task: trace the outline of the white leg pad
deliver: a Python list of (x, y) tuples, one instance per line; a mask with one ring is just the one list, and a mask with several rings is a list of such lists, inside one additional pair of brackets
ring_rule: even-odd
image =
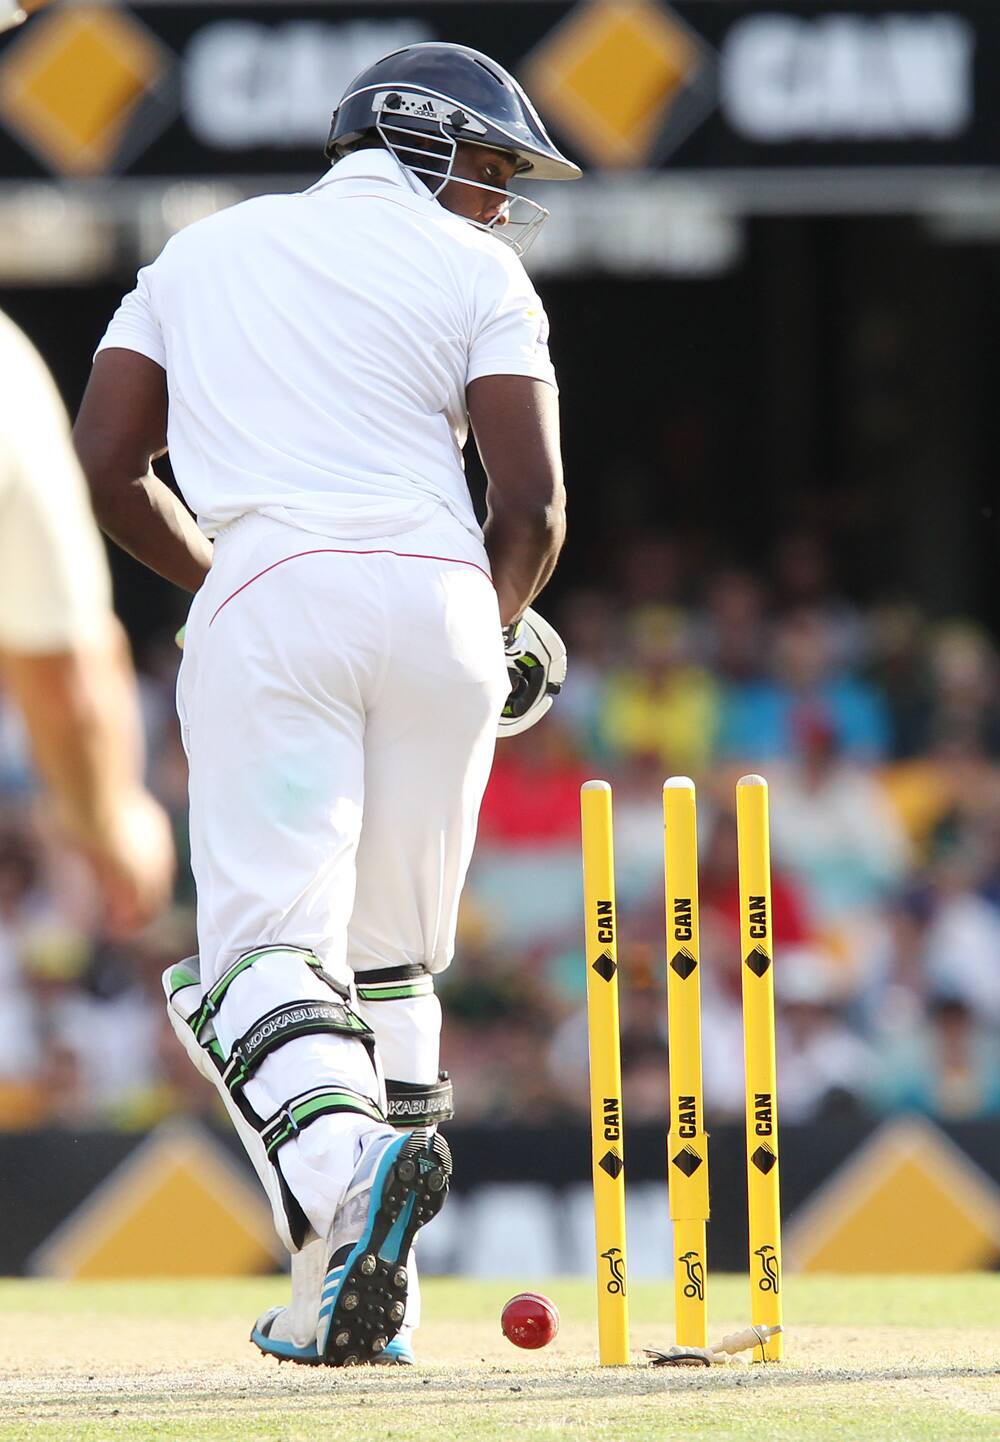
[(209, 1056), (195, 1038), (188, 1020), (197, 1012), (202, 1002), (202, 990), (200, 982), (177, 991), (171, 996), (171, 977), (174, 969), (169, 967), (162, 977), (167, 999), (167, 1012), (173, 1029), (193, 1065), (215, 1088), (221, 1097), (230, 1118), (270, 1202), (276, 1231), (284, 1246), (293, 1254), (298, 1250), (290, 1232), (278, 1174), (268, 1157), (261, 1136), (243, 1117)]
[[(315, 957), (294, 947), (264, 948), (235, 962), (231, 981), (217, 983), (209, 995), (216, 1009), (208, 1014), (196, 957), (168, 969), (163, 979), (172, 1026), (194, 1065), (216, 1087), (269, 1199), (278, 1236), (293, 1254), (313, 1234), (326, 1235), (357, 1162), (359, 1138), (373, 1127), (384, 1126), (385, 1090), (371, 1033), (345, 1034), (324, 1027), (348, 1023), (352, 1010), (344, 998), (336, 999), (315, 966)], [(259, 1125), (276, 1119), (285, 1140), (276, 1142), (272, 1128), (271, 1157)], [(327, 1111), (301, 1104), (307, 1093), (326, 1097)], [(301, 1016), (311, 1005), (340, 1016)], [(286, 1110), (295, 1100), (301, 1132)], [(228, 1085), (219, 1068), (228, 1063), (233, 1074)]]
[(438, 1080), (442, 1015), (440, 1002), (434, 992), (431, 977), (422, 977), (420, 994), (380, 999), (378, 985), (368, 980), (378, 974), (370, 971), (363, 974), (365, 980), (358, 983), (355, 1010), (373, 1031), (385, 1075), (397, 1081), (430, 1086)]

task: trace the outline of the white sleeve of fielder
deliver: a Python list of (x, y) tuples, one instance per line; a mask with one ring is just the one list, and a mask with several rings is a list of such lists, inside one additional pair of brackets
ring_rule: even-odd
[(6, 378), (0, 399), (0, 647), (18, 653), (55, 653), (101, 632), (111, 605), (111, 586), (106, 557), (90, 507), (85, 481), (72, 448), (66, 414), (54, 385), (37, 352), (11, 322), (0, 316), (0, 373)]
[(27, 18), (26, 13), (15, 0), (0, 0), (0, 33), (22, 23)]
[(556, 386), (556, 378), (548, 347), (549, 325), (543, 306), (520, 261), (509, 248), (501, 243), (488, 254), (480, 275), (466, 384), (481, 376), (510, 374), (534, 377)]
[(166, 351), (160, 324), (156, 314), (154, 294), (155, 286), (154, 265), (139, 270), (135, 289), (124, 297), (97, 349), (97, 353), (108, 348), (121, 348), (138, 352), (166, 369), (167, 365)]

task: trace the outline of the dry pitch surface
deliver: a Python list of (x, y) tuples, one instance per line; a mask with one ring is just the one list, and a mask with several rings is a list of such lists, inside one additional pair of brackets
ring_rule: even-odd
[[(418, 1368), (333, 1370), (299, 1368), (262, 1359), (244, 1340), (256, 1313), (284, 1296), (285, 1279), (230, 1282), (69, 1284), (25, 1281), (0, 1281), (0, 1442), (113, 1442), (118, 1439), (196, 1439), (200, 1442), (321, 1442), (559, 1439), (563, 1442), (676, 1439), (769, 1442), (945, 1442), (1000, 1438), (1000, 1274), (956, 1278), (789, 1279), (785, 1300), (787, 1362), (666, 1372), (642, 1366), (641, 1347), (671, 1344), (669, 1287), (636, 1284), (632, 1296), (633, 1367), (601, 1370), (595, 1364), (593, 1289), (579, 1282), (553, 1283), (549, 1290), (563, 1312), (561, 1335), (542, 1353), (519, 1352), (499, 1335), (498, 1314), (505, 1298), (532, 1284), (428, 1283)], [(745, 1278), (712, 1278), (712, 1340), (748, 1322)]]

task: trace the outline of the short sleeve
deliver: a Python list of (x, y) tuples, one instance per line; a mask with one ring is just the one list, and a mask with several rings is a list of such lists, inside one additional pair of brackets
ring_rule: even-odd
[(121, 348), (138, 352), (166, 369), (167, 365), (166, 350), (154, 303), (154, 265), (138, 271), (136, 288), (124, 297), (97, 349), (97, 353), (107, 348)]
[(66, 414), (51, 378), (34, 349), (8, 321), (0, 325), (0, 356), (5, 374), (16, 377), (0, 404), (0, 646), (12, 652), (45, 653), (63, 650), (100, 632), (111, 607), (110, 577), (105, 553), (90, 507), (85, 481), (72, 447)]
[(555, 386), (557, 382), (548, 347), (549, 327), (545, 311), (519, 259), (504, 246), (501, 254), (491, 254), (479, 277), (475, 308), (476, 324), (471, 344), (466, 384), (481, 376), (507, 374), (534, 377)]

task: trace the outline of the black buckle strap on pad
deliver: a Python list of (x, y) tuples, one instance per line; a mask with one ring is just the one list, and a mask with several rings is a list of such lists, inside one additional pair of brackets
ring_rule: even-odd
[(223, 1081), (231, 1092), (243, 1086), (270, 1053), (291, 1040), (302, 1036), (327, 1033), (347, 1036), (363, 1042), (371, 1052), (374, 1046), (373, 1034), (370, 1028), (351, 1008), (343, 1003), (304, 999), (276, 1007), (259, 1020), (241, 1037), (235, 1041), (223, 1073)]
[(394, 1127), (406, 1129), (432, 1125), (449, 1120), (454, 1116), (453, 1087), (447, 1073), (441, 1072), (437, 1083), (431, 1085), (415, 1084), (386, 1079), (387, 1121)]
[(393, 967), (372, 969), (355, 973), (355, 986), (358, 1003), (377, 1003), (397, 1001), (407, 1001), (434, 994), (433, 976), (421, 965), (412, 964)]
[(355, 982), (359, 985), (378, 983), (398, 983), (416, 980), (427, 974), (426, 969), (421, 963), (388, 967), (374, 968), (363, 971), (356, 971), (354, 975)]

